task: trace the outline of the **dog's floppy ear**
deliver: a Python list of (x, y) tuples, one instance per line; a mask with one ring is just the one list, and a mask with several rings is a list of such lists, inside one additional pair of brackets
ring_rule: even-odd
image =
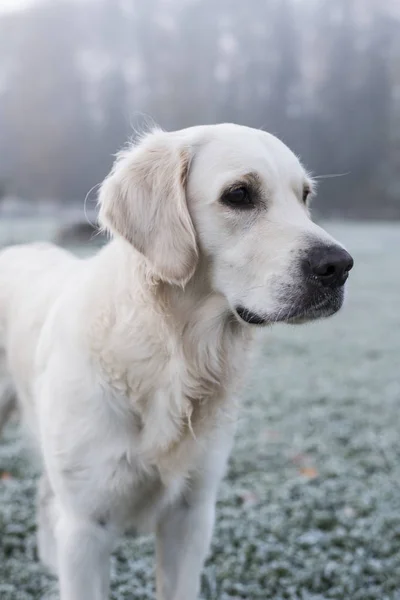
[(112, 233), (123, 237), (146, 258), (154, 274), (164, 281), (180, 284), (187, 282), (193, 274), (197, 261), (197, 249), (195, 233), (186, 202), (186, 184), (192, 151), (173, 134), (157, 130), (149, 134), (136, 145), (120, 153), (111, 172), (102, 185), (99, 196), (100, 211), (99, 218), (101, 225)]

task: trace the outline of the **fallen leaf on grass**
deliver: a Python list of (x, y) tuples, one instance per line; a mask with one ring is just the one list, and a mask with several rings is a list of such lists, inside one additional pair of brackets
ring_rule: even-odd
[(304, 476), (310, 479), (314, 479), (315, 478), (319, 475), (317, 471), (314, 467), (304, 467), (300, 468), (300, 473)]

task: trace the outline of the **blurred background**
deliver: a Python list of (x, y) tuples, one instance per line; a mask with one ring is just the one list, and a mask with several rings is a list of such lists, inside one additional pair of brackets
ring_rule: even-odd
[[(279, 325), (268, 331), (247, 390), (236, 445), (220, 495), (216, 530), (202, 582), (202, 600), (400, 600), (400, 310), (400, 203), (400, 0), (31, 0), (0, 0), (0, 244), (50, 238), (85, 255), (104, 240), (93, 237), (97, 187), (110, 169), (114, 153), (139, 131), (156, 123), (167, 129), (226, 120), (266, 129), (282, 138), (320, 181), (313, 212), (319, 221), (350, 250), (355, 259), (345, 308), (332, 319), (296, 328)], [(37, 561), (35, 526), (36, 470), (28, 460), (14, 420), (0, 438), (0, 600), (48, 600), (57, 598), (57, 583)], [(124, 537), (112, 558), (112, 600), (154, 600), (153, 541)]]
[(169, 130), (197, 124), (231, 121), (272, 131), (293, 148), (316, 176), (342, 175), (322, 180), (316, 212), (334, 218), (389, 219), (400, 217), (400, 3), (396, 0), (140, 0), (0, 0), (0, 193), (2, 214), (81, 210), (86, 193), (106, 176), (114, 154), (135, 131), (154, 122)]

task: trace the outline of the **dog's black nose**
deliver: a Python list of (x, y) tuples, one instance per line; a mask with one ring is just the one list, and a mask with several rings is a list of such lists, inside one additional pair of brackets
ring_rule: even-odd
[(343, 286), (347, 279), (349, 271), (352, 269), (354, 262), (350, 254), (345, 250), (337, 246), (321, 246), (314, 246), (309, 252), (305, 261), (305, 267), (308, 272), (318, 279), (321, 284), (328, 287), (334, 288)]

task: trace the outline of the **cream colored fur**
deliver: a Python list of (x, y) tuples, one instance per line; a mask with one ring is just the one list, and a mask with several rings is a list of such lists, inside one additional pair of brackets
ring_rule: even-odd
[[(304, 185), (312, 185), (298, 160), (283, 143), (266, 133), (232, 125), (216, 125), (168, 133), (156, 130), (120, 154), (112, 171), (103, 184), (99, 197), (101, 222), (114, 238), (92, 258), (81, 260), (54, 246), (37, 244), (12, 247), (0, 253), (0, 321), (8, 392), (3, 394), (4, 415), (10, 403), (10, 388), (16, 391), (26, 425), (36, 441), (44, 465), (39, 492), (38, 535), (40, 558), (59, 575), (61, 600), (106, 600), (109, 586), (109, 557), (115, 538), (128, 528), (157, 534), (157, 600), (196, 600), (200, 573), (211, 539), (217, 490), (232, 443), (240, 385), (254, 337), (254, 327), (241, 321), (234, 308), (239, 305), (280, 321), (282, 286), (292, 286), (289, 301), (294, 302), (296, 283), (292, 262), (312, 240), (328, 244), (336, 243), (311, 220), (301, 198)], [(233, 212), (220, 202), (221, 190), (250, 175), (258, 181), (262, 202), (255, 213)]]

